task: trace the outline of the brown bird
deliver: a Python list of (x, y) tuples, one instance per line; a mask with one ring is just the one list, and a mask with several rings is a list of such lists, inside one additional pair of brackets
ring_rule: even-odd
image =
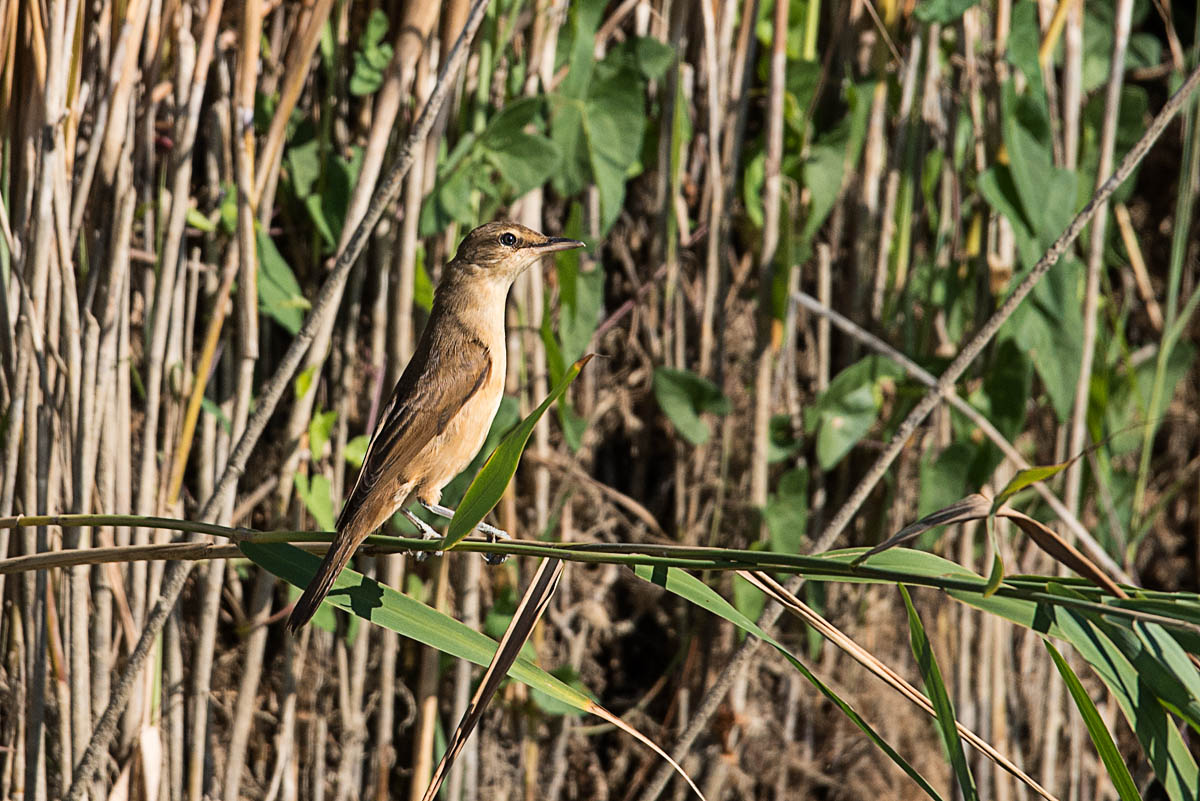
[[(454, 511), (439, 505), (442, 488), (470, 463), (483, 444), (502, 397), (506, 371), (505, 302), (514, 278), (546, 254), (585, 246), (573, 239), (547, 237), (514, 222), (493, 222), (474, 229), (461, 243), (454, 259), (446, 266), (427, 322), (412, 357), (394, 389), (367, 450), (359, 476), (336, 524), (337, 534), (310, 584), (296, 603), (287, 624), (294, 632), (311, 618), (360, 543), (399, 509), (428, 539), (441, 536), (406, 507), (414, 499), (434, 514), (450, 518)], [(491, 538), (509, 535), (483, 523), (477, 528)]]

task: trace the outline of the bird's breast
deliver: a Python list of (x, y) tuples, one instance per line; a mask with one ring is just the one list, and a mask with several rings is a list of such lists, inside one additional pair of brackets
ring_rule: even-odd
[(421, 500), (436, 502), (442, 488), (470, 464), (484, 443), (503, 396), (506, 367), (505, 353), (502, 347), (492, 350), (492, 367), (484, 383), (449, 420), (444, 428), (430, 443), (422, 454), (427, 465), (417, 493)]

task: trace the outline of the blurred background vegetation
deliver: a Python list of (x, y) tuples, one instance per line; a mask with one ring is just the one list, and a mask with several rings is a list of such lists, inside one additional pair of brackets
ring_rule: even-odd
[[(1192, 208), (1200, 183), (1200, 128), (1194, 101), (955, 385), (959, 396), (995, 429), (944, 405), (914, 432), (864, 504), (843, 505), (928, 387), (911, 371), (813, 311), (830, 307), (938, 376), (1106, 178), (1197, 62), (1197, 5), (1173, 0), (492, 0), (448, 97), (344, 285), (327, 278), (427, 100), (470, 11), (467, 0), (0, 0), (0, 351), (0, 517), (69, 511), (159, 515), (266, 529), (329, 529), (428, 310), (441, 268), (470, 227), (500, 217), (591, 244), (521, 278), (509, 301), (509, 390), (485, 452), (587, 352), (598, 353), (554, 413), (544, 418), (493, 521), (522, 539), (686, 544), (793, 554), (877, 543), (916, 518), (978, 491), (994, 497), (1019, 467), (1080, 457), (1048, 483), (1056, 505), (1028, 490), (1013, 505), (1060, 530), (1114, 576), (1192, 604), (1200, 570), (1199, 247)], [(296, 639), (281, 624), (297, 591), (241, 557), (201, 560), (145, 665), (87, 792), (91, 798), (236, 799), (404, 798), (419, 792), (472, 691), (474, 667), (328, 608)], [(677, 754), (711, 799), (908, 798), (926, 794), (779, 654), (745, 647), (741, 631), (618, 566), (572, 564), (528, 651), (546, 670), (586, 690)], [(123, 560), (0, 575), (0, 798), (62, 798), (164, 582), (164, 561)], [(1101, 761), (1059, 669), (1032, 632), (926, 589), (912, 593), (961, 722), (1062, 799), (1118, 798), (1119, 772)], [(443, 791), (447, 799), (646, 799), (686, 794), (635, 741), (514, 682), (503, 690)], [(1027, 799), (1033, 792), (976, 750), (947, 758), (936, 726), (815, 631), (786, 620), (775, 633), (943, 794)], [(497, 638), (533, 568), (520, 558), (488, 571), (474, 555), (415, 561), (400, 555), (357, 558), (357, 568)], [(1132, 716), (1078, 654), (1063, 647), (1144, 798), (1196, 798), (1196, 673), (1186, 657), (1173, 665), (1185, 694), (1164, 707), (1188, 723), (1165, 764), (1136, 722), (1177, 719)], [(810, 581), (799, 596), (911, 682), (937, 686), (909, 650), (909, 610), (895, 586)], [(1055, 576), (1058, 564), (1001, 520), (992, 539), (976, 523), (923, 534), (916, 544), (985, 575), (997, 554), (1010, 572)], [(0, 560), (64, 549), (157, 545), (188, 538), (153, 526), (17, 527), (0, 526)], [(764, 595), (740, 578), (712, 571), (703, 578), (751, 620), (764, 612)], [(255, 412), (270, 418), (247, 463), (231, 456)], [(335, 312), (301, 330), (324, 285)], [(454, 506), (475, 466), (444, 494)], [(223, 476), (238, 480), (236, 494), (213, 495)], [(282, 398), (263, 391), (271, 378), (288, 382)]]

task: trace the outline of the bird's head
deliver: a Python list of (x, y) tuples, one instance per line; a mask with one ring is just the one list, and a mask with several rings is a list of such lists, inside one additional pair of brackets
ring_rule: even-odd
[(514, 222), (502, 221), (489, 223), (473, 229), (463, 240), (459, 246), (453, 265), (458, 272), (475, 277), (485, 277), (510, 282), (525, 269), (535, 263), (547, 253), (584, 247), (584, 242), (566, 238), (549, 237)]

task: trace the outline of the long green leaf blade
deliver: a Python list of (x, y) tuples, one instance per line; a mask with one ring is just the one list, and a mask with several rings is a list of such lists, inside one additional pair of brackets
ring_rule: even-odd
[(952, 703), (944, 683), (930, 643), (906, 588), (900, 584), (900, 589), (908, 614), (912, 650), (925, 683), (927, 694), (935, 709), (941, 735), (965, 799), (969, 801), (977, 801), (978, 796), (974, 780), (965, 756)]
[(772, 646), (799, 671), (815, 687), (842, 711), (845, 715), (928, 795), (935, 800), (942, 798), (921, 774), (888, 743), (844, 700), (825, 684), (786, 648), (707, 585), (687, 572), (677, 568), (660, 569), (647, 566), (637, 566), (635, 572), (639, 578), (663, 587), (674, 594), (728, 621)]
[(470, 484), (451, 521), (441, 546), (443, 550), (448, 550), (467, 536), (483, 519), (500, 500), (515, 472), (526, 444), (536, 425), (548, 408), (561, 396), (591, 358), (591, 353), (575, 362), (558, 384), (540, 405), (501, 441)]
[[(410, 597), (346, 567), (338, 576), (325, 602), (448, 654), (482, 666), (488, 665), (496, 651), (497, 643), (485, 635)], [(287, 544), (260, 544), (241, 542), (238, 547), (248, 558), (277, 576), (300, 588), (307, 586), (320, 562), (317, 556)], [(509, 676), (574, 708), (588, 712), (594, 704), (586, 695), (559, 680), (522, 657), (518, 657), (508, 672)]]
[(1131, 776), (1104, 722), (1086, 690), (1070, 666), (1055, 647), (1047, 640), (1043, 641), (1082, 716), (1091, 738), (1120, 798), (1124, 801), (1141, 801), (1141, 797)]
[(1151, 686), (1110, 637), (1097, 614), (1064, 607), (1055, 607), (1050, 611), (1065, 637), (1110, 689), (1143, 748), (1155, 773), (1169, 797), (1175, 801), (1196, 801), (1200, 788), (1200, 770), (1176, 726)]

